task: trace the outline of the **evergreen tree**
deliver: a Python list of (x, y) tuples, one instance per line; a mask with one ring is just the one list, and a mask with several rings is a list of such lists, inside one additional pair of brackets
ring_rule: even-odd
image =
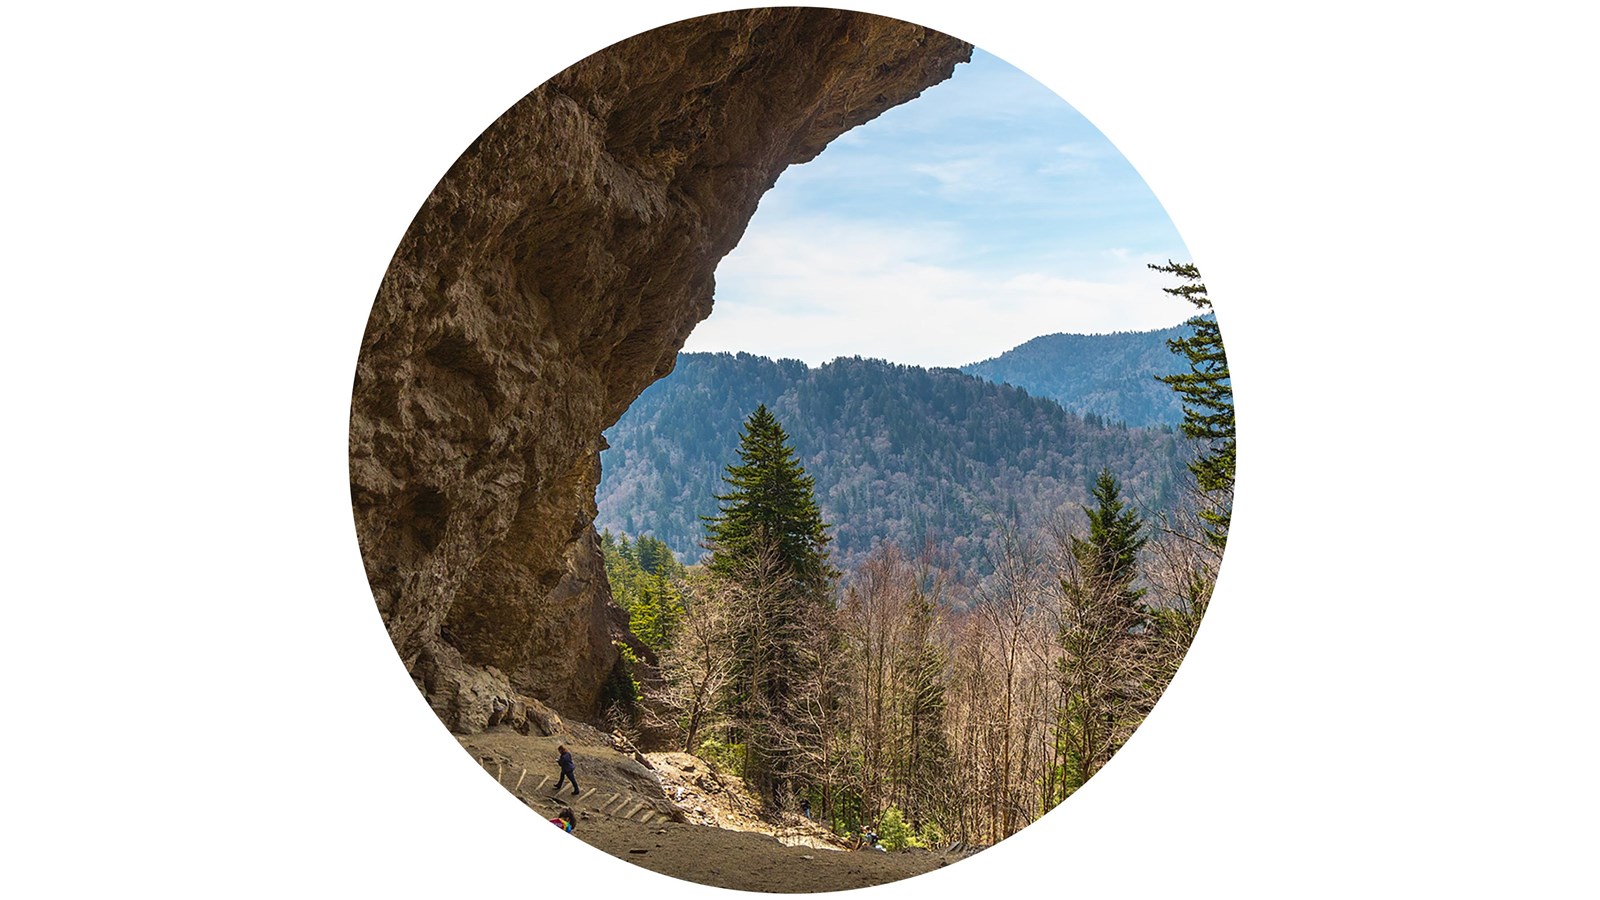
[(1121, 500), (1119, 483), (1109, 470), (1101, 470), (1091, 492), (1097, 506), (1082, 508), (1090, 527), (1087, 540), (1071, 536), (1071, 547), (1085, 577), (1095, 589), (1131, 610), (1136, 608), (1145, 591), (1131, 586), (1138, 575), (1137, 556), (1146, 543), (1143, 518)]
[(600, 545), (607, 578), (614, 600), (620, 608), (629, 613), (632, 631), (647, 643), (659, 650), (669, 641), (672, 628), (682, 616), (683, 607), (675, 585), (685, 577), (685, 569), (664, 542), (649, 536), (641, 536), (632, 543), (626, 534), (615, 535), (608, 530), (601, 532)]
[(1107, 469), (1099, 474), (1093, 491), (1096, 507), (1083, 509), (1090, 529), (1086, 539), (1070, 535), (1071, 567), (1061, 580), (1062, 602), (1058, 640), (1062, 655), (1057, 665), (1060, 694), (1055, 741), (1056, 760), (1045, 804), (1052, 805), (1071, 793), (1098, 770), (1145, 715), (1152, 700), (1146, 690), (1142, 642), (1151, 624), (1148, 612), (1140, 601), (1145, 590), (1133, 586), (1139, 574), (1137, 556), (1145, 544), (1143, 519), (1121, 501), (1119, 484)]
[(1157, 378), (1181, 395), (1184, 417), (1181, 430), (1185, 437), (1205, 442), (1206, 449), (1188, 466), (1195, 475), (1200, 490), (1211, 496), (1213, 505), (1204, 512), (1207, 538), (1219, 548), (1225, 541), (1231, 514), (1231, 495), (1235, 473), (1236, 441), (1231, 379), (1217, 321), (1211, 313), (1212, 306), (1197, 268), (1193, 263), (1177, 264), (1169, 261), (1167, 265), (1149, 264), (1149, 268), (1175, 275), (1185, 283), (1162, 290), (1189, 302), (1202, 312), (1185, 323), (1193, 329), (1193, 335), (1167, 341), (1170, 349), (1186, 359), (1191, 371)]
[(670, 644), (677, 626), (684, 616), (684, 607), (677, 591), (669, 580), (666, 571), (644, 575), (639, 581), (639, 591), (630, 611), (629, 628), (639, 639), (656, 650), (661, 650)]
[(671, 576), (681, 576), (683, 567), (679, 564), (668, 545), (660, 539), (647, 535), (640, 537), (635, 545), (635, 553), (639, 569), (650, 574), (665, 574)]
[(838, 573), (829, 565), (827, 545), (830, 539), (814, 496), (814, 481), (802, 469), (786, 432), (763, 403), (749, 416), (742, 431), (737, 464), (727, 466), (724, 480), (732, 490), (717, 496), (721, 514), (708, 518), (708, 544), (713, 551), (709, 566), (714, 574), (728, 575), (747, 563), (769, 542), (788, 576), (799, 590), (819, 599), (826, 597)]
[(601, 549), (604, 566), (614, 602), (625, 611), (631, 610), (638, 597), (638, 583), (641, 572), (634, 549), (626, 534), (614, 535), (608, 529), (601, 534)]
[(805, 753), (804, 702), (805, 685), (812, 683), (818, 659), (807, 648), (817, 629), (826, 627), (832, 607), (831, 589), (837, 573), (828, 562), (828, 536), (813, 494), (813, 483), (798, 463), (786, 432), (763, 404), (750, 415), (741, 434), (738, 463), (727, 466), (725, 480), (731, 489), (718, 497), (722, 513), (707, 520), (707, 544), (712, 552), (707, 566), (713, 577), (734, 585), (746, 602), (732, 617), (733, 668), (728, 699), (729, 743), (743, 745), (743, 775), (762, 798), (777, 805), (793, 793)]

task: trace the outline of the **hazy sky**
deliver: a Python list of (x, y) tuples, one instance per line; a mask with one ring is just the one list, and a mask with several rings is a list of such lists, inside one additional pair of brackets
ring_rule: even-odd
[(1052, 91), (995, 57), (978, 51), (945, 82), (834, 141), (816, 160), (787, 170), (763, 200), (742, 241), (718, 268), (715, 312), (690, 335), (686, 351), (739, 350), (819, 364), (839, 356), (860, 355), (919, 365), (955, 366), (986, 359), (1044, 333), (1155, 329), (1177, 324), (1193, 309), (1160, 291), (1172, 278), (1146, 269), (1146, 262), (1187, 261), (1187, 252), (1162, 208), (1131, 166), (1097, 130)]

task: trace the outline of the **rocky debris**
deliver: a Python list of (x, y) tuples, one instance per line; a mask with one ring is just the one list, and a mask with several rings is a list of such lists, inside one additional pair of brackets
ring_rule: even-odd
[(665, 795), (679, 807), (687, 823), (768, 835), (785, 845), (834, 850), (844, 850), (849, 844), (822, 824), (795, 813), (774, 814), (763, 810), (757, 800), (745, 789), (742, 779), (720, 772), (700, 758), (682, 752), (660, 752), (646, 754), (659, 778)]
[[(972, 46), (910, 23), (856, 12), (790, 7), (727, 12), (676, 23), (614, 45), (572, 66), (518, 102), (470, 145), (429, 196), (403, 238), (377, 294), (356, 365), (350, 420), (351, 493), (360, 545), (375, 600), (398, 652), (441, 720), (459, 734), (527, 720), (530, 698), (575, 719), (593, 716), (627, 622), (610, 598), (593, 524), (602, 434), (649, 383), (669, 373), (688, 332), (711, 311), (714, 267), (736, 245), (761, 196), (788, 165), (812, 159), (830, 140), (948, 77)], [(550, 735), (562, 728), (559, 718), (541, 717), (531, 728)]]
[(619, 731), (614, 730), (611, 735), (611, 743), (613, 748), (630, 756), (636, 761), (647, 768), (654, 769), (654, 765), (645, 754), (638, 749), (630, 740)]
[(523, 733), (535, 732), (541, 735), (553, 735), (563, 730), (563, 721), (559, 715), (537, 700), (522, 695), (515, 690), (506, 676), (492, 665), (481, 669), (461, 664), (459, 652), (445, 643), (427, 647), (419, 656), (415, 672), (432, 707), (442, 720), (455, 722), (460, 733), (473, 733), (502, 724)]

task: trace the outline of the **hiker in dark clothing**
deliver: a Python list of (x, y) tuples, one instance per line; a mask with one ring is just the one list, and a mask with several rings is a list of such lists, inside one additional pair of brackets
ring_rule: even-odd
[(575, 778), (573, 757), (564, 745), (558, 745), (559, 756), (558, 761), (561, 771), (561, 775), (555, 789), (558, 793), (564, 784), (570, 780), (573, 789), (571, 794), (578, 795), (580, 791)]

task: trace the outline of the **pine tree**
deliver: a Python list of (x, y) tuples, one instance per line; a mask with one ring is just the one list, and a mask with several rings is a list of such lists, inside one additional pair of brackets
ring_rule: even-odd
[(652, 575), (661, 574), (672, 576), (681, 576), (683, 568), (677, 561), (669, 546), (663, 540), (646, 535), (639, 538), (635, 546), (635, 552), (639, 568)]
[(626, 534), (614, 535), (608, 529), (601, 534), (601, 552), (608, 581), (614, 602), (625, 611), (631, 610), (638, 597), (638, 584), (641, 573), (634, 549)]
[(1145, 543), (1143, 519), (1121, 501), (1119, 484), (1108, 470), (1101, 470), (1092, 493), (1097, 505), (1083, 510), (1090, 526), (1087, 539), (1070, 535), (1071, 567), (1061, 580), (1062, 600), (1058, 640), (1062, 655), (1057, 666), (1060, 694), (1056, 728), (1054, 785), (1045, 798), (1047, 806), (1060, 801), (1095, 773), (1149, 710), (1142, 644), (1151, 623), (1149, 612), (1141, 602), (1145, 590), (1133, 586), (1139, 575), (1138, 556)]
[(708, 518), (708, 544), (713, 552), (709, 565), (712, 573), (728, 575), (753, 558), (768, 542), (798, 589), (817, 598), (825, 597), (838, 574), (828, 562), (829, 536), (814, 497), (814, 481), (801, 467), (786, 432), (763, 403), (746, 420), (738, 450), (739, 463), (727, 466), (724, 480), (732, 490), (717, 496), (721, 514)]
[(1131, 587), (1138, 574), (1137, 557), (1146, 542), (1143, 518), (1121, 500), (1119, 482), (1108, 469), (1100, 472), (1091, 493), (1097, 506), (1082, 508), (1090, 527), (1087, 540), (1072, 536), (1071, 541), (1072, 551), (1092, 587), (1131, 610), (1135, 610), (1145, 590)]
[(813, 494), (813, 483), (800, 466), (785, 431), (763, 404), (746, 420), (738, 450), (739, 462), (726, 468), (729, 492), (718, 496), (721, 514), (707, 519), (708, 568), (714, 578), (733, 583), (748, 602), (733, 615), (734, 666), (728, 700), (729, 742), (744, 746), (744, 776), (763, 798), (777, 801), (793, 791), (799, 760), (806, 756), (796, 744), (801, 730), (800, 696), (816, 661), (807, 651), (808, 637), (826, 622), (832, 609), (832, 584), (838, 574), (828, 562), (828, 536)]
[(1163, 290), (1192, 304), (1202, 312), (1184, 323), (1193, 330), (1193, 335), (1168, 341), (1169, 349), (1188, 360), (1190, 372), (1157, 377), (1180, 395), (1185, 416), (1180, 431), (1189, 438), (1205, 442), (1205, 449), (1189, 466), (1201, 491), (1211, 496), (1212, 506), (1202, 513), (1207, 524), (1206, 537), (1219, 548), (1225, 542), (1231, 515), (1231, 497), (1235, 474), (1236, 440), (1231, 379), (1217, 321), (1197, 267), (1193, 263), (1177, 264), (1169, 261), (1167, 265), (1149, 264), (1149, 268), (1176, 275), (1185, 283)]
[(640, 640), (657, 650), (667, 647), (671, 642), (678, 624), (684, 616), (684, 608), (678, 593), (669, 580), (666, 571), (646, 575), (640, 577), (638, 594), (630, 611), (629, 628)]

